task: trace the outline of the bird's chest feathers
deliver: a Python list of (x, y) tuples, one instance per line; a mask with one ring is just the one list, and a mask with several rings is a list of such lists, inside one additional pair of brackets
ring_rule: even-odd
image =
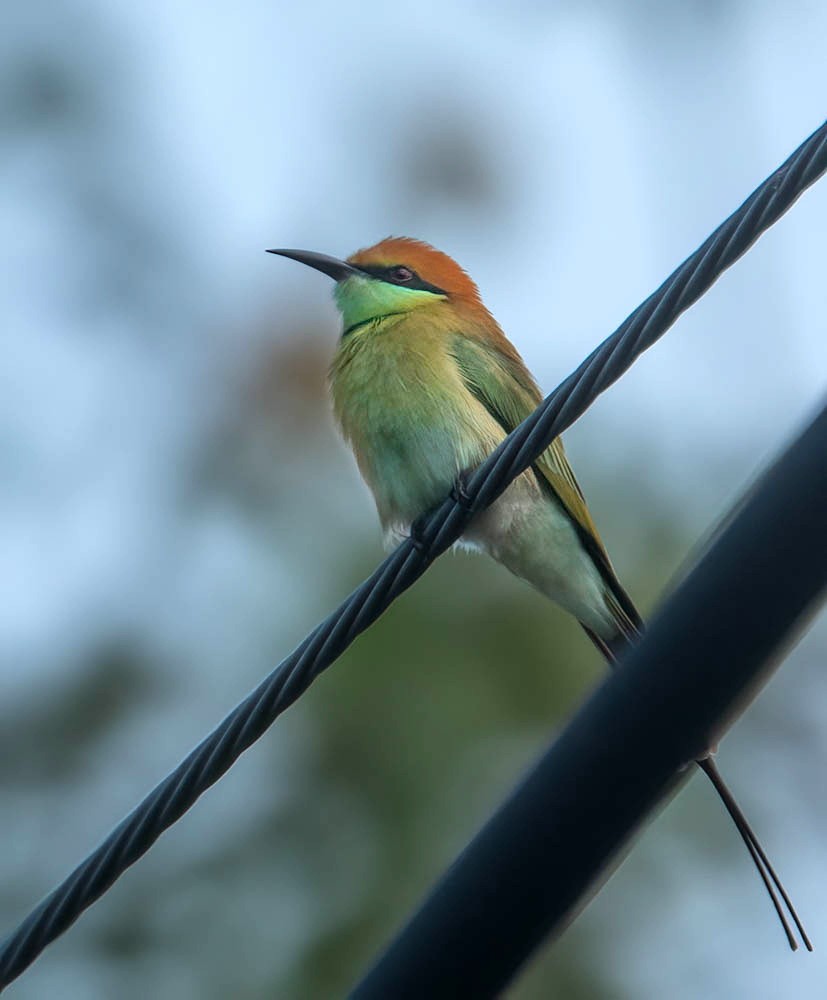
[(386, 526), (411, 520), (443, 498), (460, 471), (479, 462), (485, 453), (484, 428), (480, 427), (473, 400), (441, 338), (410, 332), (404, 322), (390, 330), (369, 333), (353, 343), (343, 341), (330, 375), (335, 414), (346, 439), (351, 443), (363, 476), (374, 494), (380, 515)]

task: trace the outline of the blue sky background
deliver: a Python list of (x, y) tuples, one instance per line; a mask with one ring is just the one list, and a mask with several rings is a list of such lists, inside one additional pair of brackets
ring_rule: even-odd
[[(824, 119), (827, 9), (820, 3), (466, 3), (417, 5), (241, 2), (223, 5), (34, 0), (6, 9), (0, 34), (0, 214), (0, 299), (5, 359), (0, 375), (0, 718), (53, 732), (54, 750), (9, 737), (3, 769), (5, 922), (11, 926), (380, 558), (373, 507), (332, 427), (318, 377), (334, 347), (337, 323), (327, 282), (310, 271), (263, 254), (268, 246), (298, 246), (343, 256), (392, 232), (425, 238), (461, 261), (547, 391), (552, 388)], [(824, 277), (827, 188), (822, 181), (568, 434), (569, 451), (621, 568), (634, 565), (655, 521), (677, 524), (689, 546), (703, 535), (823, 399), (827, 366)], [(322, 919), (334, 924), (355, 905), (357, 874), (324, 900), (314, 879), (297, 876), (288, 850), (274, 851), (267, 874), (164, 892), (178, 872), (233, 845), (237, 818), (275, 809), (301, 786), (319, 722), (300, 713), (273, 731), (147, 859), (23, 978), (10, 997), (202, 996), (239, 987), (226, 965), (184, 969), (174, 932), (182, 913), (202, 924), (201, 950), (228, 934), (215, 909), (248, 935), (248, 995), (258, 995), (253, 973), (260, 965), (287, 996), (292, 958)], [(740, 854), (712, 866), (691, 839), (657, 835), (653, 827), (582, 920), (602, 942), (596, 956), (621, 997), (814, 997), (827, 977), (823, 955), (790, 957)], [(824, 741), (826, 635), (819, 622), (725, 745), (722, 762), (782, 871), (817, 943), (827, 941)], [(167, 944), (102, 959), (95, 942), (129, 896)], [(123, 712), (86, 746), (73, 692), (84, 686)], [(107, 666), (127, 648), (144, 664), (123, 689)], [(668, 808), (678, 827), (704, 796), (687, 793)], [(353, 833), (353, 865), (370, 864), (365, 838)]]

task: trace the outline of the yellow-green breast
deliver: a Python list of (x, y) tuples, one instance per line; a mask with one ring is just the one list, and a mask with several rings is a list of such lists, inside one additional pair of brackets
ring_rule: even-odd
[(445, 497), (459, 473), (478, 464), (504, 436), (501, 428), (468, 390), (448, 349), (450, 339), (438, 318), (429, 323), (425, 316), (391, 316), (342, 339), (329, 374), (335, 415), (346, 439), (351, 443), (362, 474), (373, 493), (384, 528), (405, 526)]

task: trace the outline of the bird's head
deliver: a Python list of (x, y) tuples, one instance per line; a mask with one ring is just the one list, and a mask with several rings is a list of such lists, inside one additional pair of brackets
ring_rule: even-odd
[(421, 309), (444, 308), (446, 304), (480, 308), (481, 304), (477, 287), (465, 271), (448, 255), (421, 241), (406, 237), (390, 237), (343, 260), (308, 251), (279, 249), (267, 251), (297, 260), (325, 273), (336, 281), (334, 296), (342, 316), (345, 335), (375, 320), (379, 321)]

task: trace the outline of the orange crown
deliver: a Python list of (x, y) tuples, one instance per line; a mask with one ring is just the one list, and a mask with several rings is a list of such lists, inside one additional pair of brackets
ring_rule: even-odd
[(451, 296), (473, 303), (481, 303), (477, 286), (466, 272), (448, 255), (436, 249), (426, 242), (408, 237), (389, 237), (372, 246), (358, 251), (346, 259), (350, 263), (357, 266), (371, 266), (390, 267), (396, 265), (404, 265), (414, 271), (421, 279), (445, 291)]

